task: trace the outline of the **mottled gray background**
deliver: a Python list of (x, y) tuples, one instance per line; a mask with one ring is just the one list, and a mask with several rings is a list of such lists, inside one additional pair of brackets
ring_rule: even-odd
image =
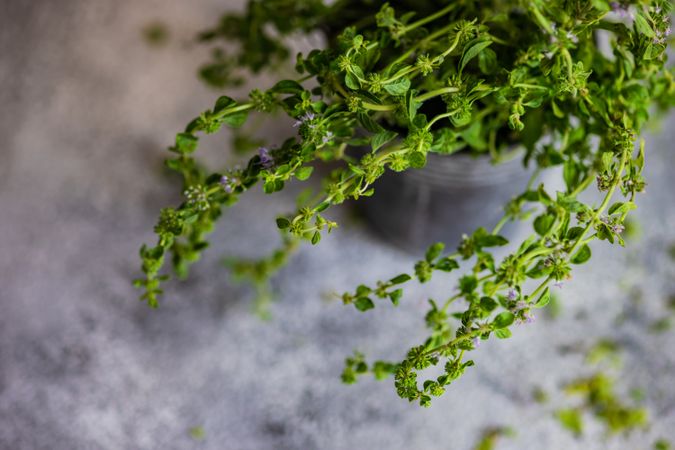
[[(429, 286), (413, 287), (399, 308), (384, 307), (365, 316), (326, 298), (328, 293), (407, 270), (415, 259), (385, 244), (342, 210), (333, 213), (344, 225), (316, 248), (304, 247), (274, 283), (279, 293), (272, 323), (263, 323), (250, 313), (251, 290), (232, 283), (218, 262), (223, 255), (262, 256), (278, 243), (272, 218), (292, 209), (294, 189), (271, 198), (254, 191), (227, 216), (213, 236), (213, 246), (187, 282), (170, 284), (162, 308), (154, 312), (139, 302), (129, 280), (138, 275), (137, 247), (149, 241), (158, 208), (177, 201), (176, 186), (161, 169), (161, 161), (174, 133), (216, 97), (195, 78), (195, 69), (209, 54), (190, 39), (226, 8), (240, 7), (241, 1), (85, 0), (36, 1), (2, 0), (0, 8), (0, 449), (470, 449), (484, 426), (513, 426), (518, 434), (499, 443), (502, 449), (648, 449), (657, 437), (675, 438), (675, 333), (649, 333), (648, 325), (665, 313), (664, 300), (675, 293), (674, 268), (666, 252), (675, 237), (673, 116), (659, 137), (649, 137), (648, 193), (640, 199), (641, 240), (623, 250), (596, 243), (593, 266), (575, 271), (574, 280), (562, 289), (563, 310), (560, 318), (517, 328), (512, 339), (484, 343), (476, 356), (477, 365), (428, 410), (397, 399), (390, 381), (344, 387), (338, 377), (345, 356), (356, 347), (376, 357), (399, 358), (403, 348), (421, 340), (426, 297), (444, 298), (456, 279), (442, 277)], [(624, 368), (617, 372), (620, 391), (642, 388), (653, 426), (628, 438), (603, 438), (602, 429), (593, 420), (581, 441), (562, 431), (551, 415), (556, 406), (570, 402), (559, 393), (559, 385), (589, 371), (580, 352), (560, 352), (560, 346), (583, 346), (601, 337), (613, 338), (625, 346)], [(144, 43), (140, 29), (155, 19), (167, 24), (172, 34), (167, 46), (155, 48)], [(213, 164), (233, 161), (225, 135), (207, 139), (202, 152)], [(551, 402), (541, 406), (531, 400), (533, 386), (541, 386), (553, 396)], [(285, 124), (270, 124), (266, 133), (280, 138), (290, 132)], [(187, 430), (202, 426), (206, 437), (195, 441)]]

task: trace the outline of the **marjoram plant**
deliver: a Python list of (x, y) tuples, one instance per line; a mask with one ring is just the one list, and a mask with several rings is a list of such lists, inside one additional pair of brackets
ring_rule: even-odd
[[(623, 245), (624, 222), (644, 187), (645, 145), (636, 141), (650, 115), (675, 104), (674, 71), (666, 66), (671, 2), (656, 0), (609, 1), (603, 0), (398, 0), (387, 3), (365, 0), (250, 0), (244, 13), (225, 15), (218, 26), (200, 36), (204, 41), (240, 44), (234, 52), (218, 51), (200, 74), (211, 84), (224, 87), (238, 83), (244, 73), (274, 70), (291, 54), (284, 37), (295, 34), (317, 32), (325, 36), (325, 48), (296, 56), (297, 79), (282, 79), (268, 89), (254, 89), (244, 101), (222, 96), (178, 133), (166, 166), (182, 175), (185, 202), (162, 210), (156, 227), (157, 245), (141, 247), (143, 278), (135, 281), (150, 307), (157, 307), (165, 260), (170, 258), (175, 274), (182, 278), (208, 245), (206, 237), (224, 210), (260, 182), (268, 195), (282, 190), (288, 181), (308, 179), (318, 163), (333, 165), (317, 198), (304, 197), (296, 213), (275, 220), (284, 237), (282, 247), (261, 261), (234, 263), (235, 272), (251, 277), (260, 287), (282, 265), (301, 239), (316, 244), (338, 224), (324, 216), (329, 207), (375, 194), (372, 184), (386, 172), (424, 168), (429, 153), (449, 154), (460, 151), (488, 155), (496, 164), (514, 144), (523, 148), (523, 165), (537, 168), (523, 192), (505, 205), (503, 217), (493, 229), (480, 228), (465, 236), (455, 251), (447, 252), (441, 243), (433, 244), (409, 274), (400, 274), (371, 286), (361, 285), (341, 296), (344, 303), (363, 311), (372, 310), (379, 299), (402, 302), (404, 285), (415, 278), (423, 284), (436, 273), (463, 270), (457, 291), (443, 302), (431, 302), (426, 318), (429, 338), (406, 352), (402, 361), (367, 363), (361, 353), (349, 358), (341, 378), (349, 384), (367, 372), (379, 379), (392, 375), (399, 397), (427, 406), (474, 363), (465, 357), (489, 337), (509, 338), (512, 324), (532, 321), (533, 309), (545, 307), (550, 298), (550, 285), (570, 279), (572, 268), (590, 260), (592, 240)], [(261, 147), (243, 168), (209, 174), (195, 158), (200, 136), (218, 132), (223, 126), (242, 127), (250, 116), (280, 112), (296, 121), (287, 140), (274, 147)], [(513, 244), (508, 255), (497, 261), (492, 250), (510, 243), (499, 232), (508, 221), (532, 221), (532, 235)], [(553, 193), (537, 181), (543, 170), (561, 166), (565, 190)], [(420, 371), (441, 364), (445, 367), (441, 375), (421, 382)], [(582, 202), (579, 194), (596, 188), (603, 198), (596, 204)], [(256, 140), (238, 134), (237, 141), (245, 146)]]

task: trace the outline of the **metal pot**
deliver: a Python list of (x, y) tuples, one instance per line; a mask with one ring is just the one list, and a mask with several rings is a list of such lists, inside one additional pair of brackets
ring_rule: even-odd
[[(450, 247), (454, 247), (460, 242), (462, 234), (469, 234), (481, 225), (489, 230), (502, 218), (504, 205), (513, 197), (523, 191), (532, 173), (522, 165), (521, 158), (513, 158), (495, 166), (488, 156), (473, 156), (466, 154), (445, 155), (429, 153), (426, 167), (416, 170), (411, 169), (400, 173), (389, 171), (374, 184), (375, 194), (356, 202), (368, 222), (379, 235), (410, 252), (419, 253), (434, 242), (443, 242)], [(500, 233), (508, 238), (516, 231), (514, 224), (507, 224)]]

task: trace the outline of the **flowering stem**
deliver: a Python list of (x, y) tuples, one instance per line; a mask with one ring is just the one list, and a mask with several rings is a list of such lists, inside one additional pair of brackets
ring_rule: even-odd
[(598, 218), (609, 204), (617, 187), (621, 181), (626, 162), (629, 154), (629, 150), (623, 150), (618, 170), (615, 174), (615, 178), (612, 183), (600, 206), (595, 211), (591, 219), (573, 246), (568, 253), (568, 258), (573, 256), (578, 248), (580, 247), (586, 235), (595, 224)]
[(425, 355), (431, 355), (442, 351), (448, 348), (456, 346), (457, 344), (467, 340), (470, 340), (488, 331), (492, 330), (492, 326), (488, 324), (485, 324), (474, 330), (466, 334), (460, 336), (450, 341), (445, 344), (441, 345), (424, 352)]

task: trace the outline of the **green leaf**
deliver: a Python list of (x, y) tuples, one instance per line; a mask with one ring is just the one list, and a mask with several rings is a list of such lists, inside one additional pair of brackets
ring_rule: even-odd
[(487, 75), (495, 72), (498, 68), (497, 56), (495, 52), (491, 49), (488, 48), (478, 54), (479, 60), (479, 68), (482, 73)]
[(295, 174), (295, 178), (301, 181), (307, 180), (311, 175), (313, 171), (313, 167), (311, 166), (306, 166), (296, 169)]
[(433, 244), (427, 249), (426, 253), (425, 258), (427, 262), (432, 263), (435, 259), (439, 257), (445, 248), (445, 244), (441, 242), (436, 242), (438, 243)]
[(555, 216), (548, 214), (544, 214), (537, 217), (534, 221), (534, 228), (537, 233), (542, 236), (546, 235), (546, 233), (550, 230), (552, 226), (555, 221)]
[(583, 431), (583, 423), (581, 415), (578, 409), (565, 409), (556, 411), (556, 416), (560, 423), (564, 427), (570, 431), (577, 436), (581, 435)]
[(368, 113), (364, 112), (357, 112), (357, 118), (361, 125), (368, 131), (375, 133), (379, 133), (384, 130)]
[(355, 306), (358, 310), (363, 312), (374, 308), (375, 305), (371, 299), (367, 297), (358, 297), (354, 303)]
[(485, 41), (479, 42), (467, 49), (464, 53), (460, 62), (459, 72), (461, 73), (468, 62), (479, 54), (479, 53), (492, 44), (492, 41), (489, 40)]
[(566, 238), (569, 240), (574, 240), (581, 236), (584, 232), (584, 228), (580, 227), (572, 227), (567, 231)]
[(448, 257), (446, 257), (439, 260), (434, 266), (435, 269), (440, 270), (445, 272), (449, 272), (460, 267), (457, 261)]
[(312, 236), (311, 241), (312, 245), (316, 245), (321, 239), (321, 235), (320, 232), (316, 231)]
[(490, 297), (485, 296), (480, 298), (480, 307), (485, 310), (488, 311), (493, 311), (498, 305), (497, 301), (496, 301)]
[(417, 151), (407, 152), (407, 158), (409, 163), (412, 168), (420, 169), (426, 166), (426, 154), (422, 152)]
[(406, 109), (408, 116), (409, 121), (412, 122), (417, 114), (417, 111), (421, 105), (421, 102), (415, 100), (415, 96), (416, 92), (413, 88), (406, 93), (405, 100)]
[(198, 138), (191, 134), (187, 133), (180, 133), (176, 135), (176, 148), (179, 153), (184, 154), (189, 154), (193, 152), (197, 147), (198, 142)]
[(583, 245), (582, 248), (569, 260), (573, 264), (583, 264), (591, 258), (591, 248), (587, 245)]
[(638, 11), (634, 16), (634, 22), (635, 28), (638, 33), (643, 35), (651, 39), (655, 37), (655, 33), (649, 24), (647, 20), (643, 15), (643, 14)]
[(303, 86), (297, 82), (292, 80), (281, 80), (274, 86), (270, 90), (270, 92), (277, 93), (298, 94), (304, 91)]
[(401, 289), (397, 289), (389, 293), (389, 297), (392, 303), (396, 306), (398, 306), (400, 300), (403, 294), (403, 290)]
[(410, 88), (411, 83), (408, 78), (403, 77), (390, 84), (385, 84), (384, 88), (390, 95), (395, 96), (401, 96), (405, 94)]
[(475, 241), (479, 247), (488, 247), (503, 246), (508, 244), (509, 242), (507, 239), (501, 236), (497, 235), (488, 234), (488, 235), (478, 237)]
[(515, 319), (515, 315), (511, 312), (505, 311), (496, 316), (493, 322), (494, 329), (500, 329), (505, 328), (509, 326), (513, 323)]
[(564, 209), (572, 213), (575, 213), (584, 211), (586, 207), (580, 202), (576, 200), (576, 198), (571, 196), (567, 196), (561, 192), (558, 192), (556, 203)]
[(511, 331), (507, 328), (501, 328), (503, 329), (499, 329), (495, 330), (495, 336), (500, 339), (506, 339), (512, 336), (512, 335)]
[(466, 275), (461, 277), (459, 281), (459, 288), (462, 294), (469, 294), (473, 292), (478, 286), (478, 281), (476, 277), (471, 275)]
[(401, 274), (389, 280), (389, 284), (395, 285), (404, 283), (408, 281), (412, 278), (410, 275), (406, 274)]
[(276, 221), (277, 227), (280, 229), (285, 229), (290, 227), (291, 223), (289, 219), (282, 217), (280, 217), (276, 219)]
[(246, 121), (248, 117), (248, 111), (241, 111), (233, 114), (226, 115), (221, 119), (224, 123), (232, 127), (237, 128), (243, 125)]
[(550, 301), (550, 292), (549, 287), (546, 287), (544, 291), (533, 305), (536, 308), (541, 308), (546, 306)]
[(379, 133), (375, 134), (372, 138), (371, 142), (372, 150), (376, 151), (383, 146), (398, 136), (396, 132), (386, 130)]
[(629, 201), (627, 202), (619, 202), (615, 203), (609, 208), (608, 213), (609, 215), (616, 214), (623, 214), (628, 212), (637, 208), (634, 202)]
[(225, 96), (220, 96), (217, 100), (214, 106), (213, 113), (216, 114), (232, 106), (236, 105), (236, 101), (229, 97)]
[(345, 84), (349, 89), (354, 90), (359, 90), (361, 86), (359, 81), (353, 74), (348, 72), (345, 76)]
[(573, 160), (569, 160), (564, 162), (563, 169), (563, 176), (567, 189), (569, 192), (573, 191), (576, 187), (578, 180), (578, 172), (576, 164)]
[(603, 152), (601, 158), (601, 171), (608, 171), (614, 158), (614, 154), (611, 152)]

